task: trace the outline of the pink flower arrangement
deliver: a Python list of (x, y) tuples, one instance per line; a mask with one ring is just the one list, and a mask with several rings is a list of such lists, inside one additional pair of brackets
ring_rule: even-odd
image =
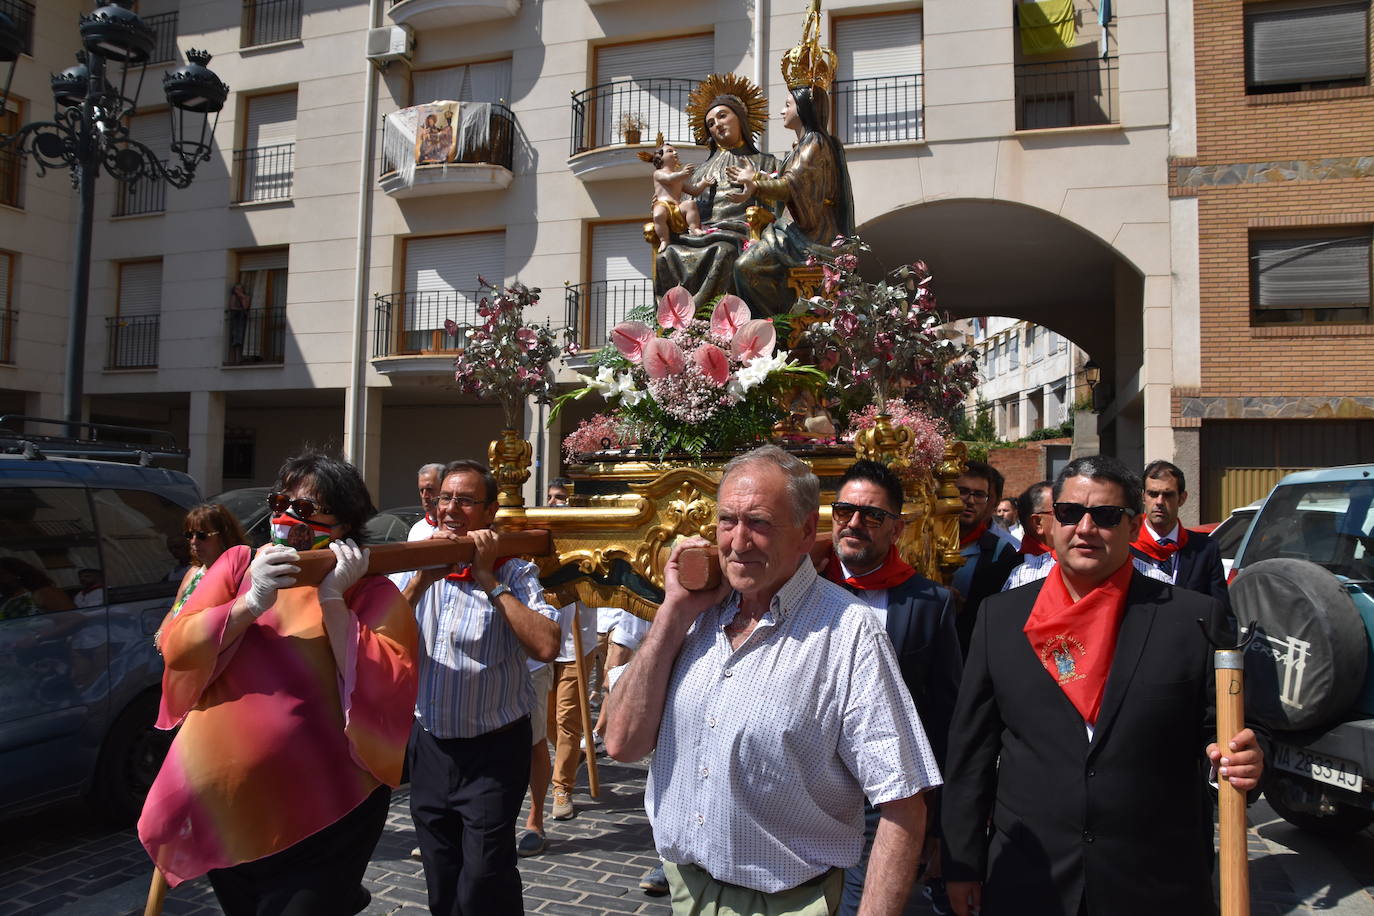
[(635, 438), (613, 417), (607, 414), (600, 413), (581, 421), (576, 429), (563, 439), (563, 451), (565, 459), (568, 463), (575, 463), (581, 455), (608, 449), (626, 448), (636, 444)]
[[(942, 460), (945, 448), (947, 431), (944, 423), (930, 416), (918, 407), (900, 399), (887, 401), (886, 412), (893, 427), (901, 426), (910, 429), (913, 434), (911, 465), (913, 471), (931, 470)], [(851, 414), (847, 438), (851, 440), (861, 430), (875, 427), (880, 411), (876, 404), (871, 404)]]

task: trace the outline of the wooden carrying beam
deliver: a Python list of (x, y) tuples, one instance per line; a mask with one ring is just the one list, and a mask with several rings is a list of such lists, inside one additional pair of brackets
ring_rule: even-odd
[(714, 546), (707, 547), (692, 547), (683, 550), (678, 558), (680, 584), (689, 591), (713, 590), (719, 586), (721, 579), (718, 548)]
[[(473, 541), (466, 536), (455, 539), (437, 539), (370, 546), (368, 574), (386, 574), (412, 570), (443, 567), (458, 563), (470, 563), (474, 555)], [(546, 556), (554, 552), (551, 534), (544, 529), (513, 532), (497, 532), (497, 551), (499, 556)], [(300, 571), (296, 578), (296, 585), (317, 585), (334, 566), (336, 558), (330, 549), (302, 551), (298, 563)]]

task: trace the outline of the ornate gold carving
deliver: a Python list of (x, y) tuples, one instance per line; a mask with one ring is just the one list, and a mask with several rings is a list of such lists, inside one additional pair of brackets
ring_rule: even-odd
[(781, 71), (788, 87), (793, 89), (809, 87), (829, 91), (837, 71), (837, 58), (834, 51), (822, 45), (820, 41), (821, 29), (820, 0), (811, 0), (803, 28), (801, 42), (784, 55), (781, 62)]
[[(810, 299), (818, 294), (824, 278), (823, 268), (819, 267), (794, 267), (789, 270), (788, 277), (788, 286), (795, 292), (798, 299)], [(817, 321), (822, 319), (810, 315), (811, 321)]]
[(745, 215), (749, 228), (750, 239), (757, 242), (760, 238), (762, 231), (776, 219), (772, 212), (765, 207), (757, 206), (751, 206), (746, 209)]
[(967, 457), (967, 446), (962, 442), (954, 440), (947, 443), (943, 459), (936, 469), (935, 474), (937, 481), (935, 492), (936, 498), (933, 526), (940, 569), (946, 581), (953, 575), (954, 571), (963, 565), (964, 559), (959, 552), (959, 515), (962, 510), (962, 502), (959, 497), (956, 482), (964, 470)]
[(660, 589), (664, 584), (663, 572), (668, 556), (678, 537), (700, 536), (715, 542), (715, 497), (719, 481), (718, 473), (710, 473), (694, 468), (680, 468), (662, 475), (648, 484), (631, 484), (631, 489), (652, 500), (659, 508), (659, 524), (649, 528), (636, 552), (633, 564), (635, 570)]
[(855, 437), (856, 458), (879, 461), (889, 465), (895, 471), (899, 472), (910, 466), (910, 459), (914, 438), (912, 431), (904, 426), (892, 426), (889, 415), (881, 414), (877, 417), (873, 427), (859, 431)]
[(533, 451), (530, 443), (521, 437), (517, 429), (507, 428), (502, 430), (500, 439), (492, 440), (489, 446), (489, 465), (499, 485), (498, 504), (504, 508), (524, 507), (522, 487), (529, 478)]

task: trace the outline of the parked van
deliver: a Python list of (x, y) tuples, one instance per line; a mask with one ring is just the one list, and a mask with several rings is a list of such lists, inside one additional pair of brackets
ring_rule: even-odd
[[(98, 460), (54, 456), (26, 441), (18, 454), (0, 454), (0, 815), (10, 815), (84, 792), (104, 815), (123, 823), (135, 818), (170, 743), (170, 735), (153, 728), (160, 697), (162, 662), (152, 642), (190, 560), (183, 529), (187, 510), (201, 500), (198, 487), (188, 475), (177, 471)], [(0, 446), (17, 441), (0, 435)]]

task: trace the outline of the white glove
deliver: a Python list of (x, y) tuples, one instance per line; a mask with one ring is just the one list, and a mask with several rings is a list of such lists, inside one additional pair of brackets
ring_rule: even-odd
[(249, 568), (251, 583), (249, 591), (244, 595), (245, 606), (255, 619), (275, 604), (278, 589), (291, 587), (296, 583), (295, 575), (300, 571), (298, 566), (293, 565), (300, 557), (295, 549), (277, 544), (268, 544), (259, 549)]
[(344, 541), (331, 541), (328, 546), (335, 556), (335, 567), (325, 575), (318, 587), (318, 594), (320, 602), (343, 599), (343, 594), (365, 575), (368, 567), (370, 551), (360, 548), (351, 538)]

